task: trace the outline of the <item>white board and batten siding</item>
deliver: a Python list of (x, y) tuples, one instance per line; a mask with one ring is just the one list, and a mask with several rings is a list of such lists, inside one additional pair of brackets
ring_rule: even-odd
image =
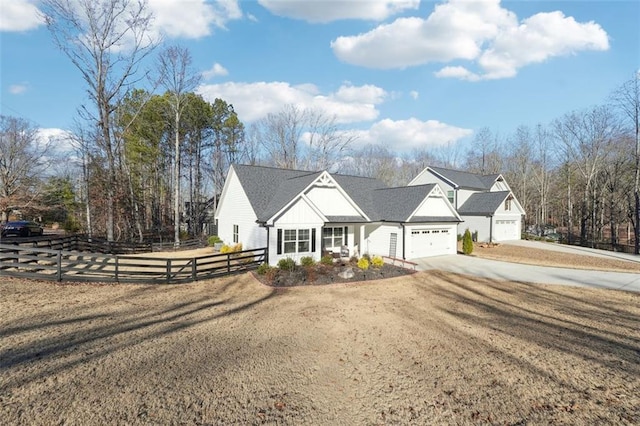
[[(298, 264), (302, 257), (311, 256), (314, 260), (319, 261), (321, 257), (321, 244), (323, 220), (304, 197), (300, 197), (279, 216), (275, 218), (273, 226), (269, 231), (269, 263), (276, 266), (280, 259), (289, 258), (294, 259)], [(315, 244), (310, 241), (309, 248), (309, 252), (293, 253), (284, 253), (278, 254), (278, 230), (299, 230), (301, 229), (309, 229), (309, 234), (311, 239), (313, 234), (312, 229), (315, 229)], [(315, 246), (315, 252), (310, 251)]]
[(359, 216), (360, 214), (353, 204), (335, 187), (312, 187), (306, 194), (309, 200), (326, 216)]
[(265, 229), (259, 226), (256, 222), (257, 218), (242, 186), (232, 168), (227, 179), (225, 190), (223, 195), (225, 199), (220, 205), (216, 216), (218, 220), (218, 236), (222, 239), (225, 244), (234, 245), (234, 234), (233, 229), (234, 225), (238, 225), (238, 242), (241, 243), (244, 249), (265, 247), (267, 244), (267, 234)]

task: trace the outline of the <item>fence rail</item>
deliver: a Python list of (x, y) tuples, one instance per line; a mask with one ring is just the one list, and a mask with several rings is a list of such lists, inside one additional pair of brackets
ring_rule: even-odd
[(65, 241), (56, 241), (53, 245), (59, 249), (10, 244), (0, 244), (0, 275), (18, 277), (62, 281), (108, 282), (127, 283), (173, 283), (190, 282), (227, 275), (252, 269), (267, 261), (267, 249), (263, 248), (232, 253), (204, 255), (195, 257), (182, 257), (178, 254), (174, 257), (155, 257), (136, 254), (107, 254), (92, 252), (72, 251), (66, 247), (73, 247), (72, 243)]

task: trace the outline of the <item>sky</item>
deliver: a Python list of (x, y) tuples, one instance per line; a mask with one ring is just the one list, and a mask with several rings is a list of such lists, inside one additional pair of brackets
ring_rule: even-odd
[[(318, 110), (336, 119), (342, 129), (358, 134), (357, 144), (375, 143), (402, 154), (452, 143), (470, 143), (480, 128), (487, 127), (497, 134), (511, 135), (519, 125), (547, 124), (569, 112), (605, 103), (609, 94), (640, 69), (640, 1), (545, 1), (453, 0), (445, 1), (391, 0), (147, 0), (154, 17), (152, 33), (163, 38), (163, 46), (178, 45), (191, 51), (193, 71), (203, 77), (196, 91), (211, 103), (217, 97), (231, 103), (246, 127), (272, 113), (277, 113), (287, 104)], [(24, 118), (47, 135), (56, 135), (73, 128), (79, 106), (88, 104), (87, 87), (80, 73), (54, 43), (38, 12), (39, 0), (1, 0), (0, 5), (0, 114)]]

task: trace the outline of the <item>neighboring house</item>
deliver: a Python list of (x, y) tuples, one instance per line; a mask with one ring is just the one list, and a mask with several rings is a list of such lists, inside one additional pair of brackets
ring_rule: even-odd
[(438, 186), (434, 184), (389, 188), (375, 179), (329, 173), (325, 171), (313, 172), (257, 166), (233, 165), (229, 171), (216, 212), (219, 237), (227, 244), (242, 243), (244, 249), (267, 247), (269, 263), (275, 265), (280, 259), (290, 257), (298, 260), (304, 256), (312, 256), (317, 262), (324, 253), (342, 253), (349, 256), (366, 254), (405, 259), (456, 253), (457, 248), (456, 227), (461, 219)]
[(458, 226), (458, 233), (461, 234), (468, 228), (472, 233), (477, 232), (477, 241), (488, 242), (497, 242), (521, 239), (522, 219), (525, 212), (501, 174), (483, 175), (437, 167), (427, 167), (408, 185), (438, 184), (446, 194), (448, 199), (453, 205), (463, 220)]

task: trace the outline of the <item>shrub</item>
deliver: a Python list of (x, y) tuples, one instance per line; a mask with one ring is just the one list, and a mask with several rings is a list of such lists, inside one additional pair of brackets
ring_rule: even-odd
[(470, 229), (466, 229), (464, 234), (463, 237), (463, 252), (466, 256), (467, 255), (471, 254), (473, 251), (473, 243), (471, 234), (469, 230)]
[(264, 275), (268, 273), (271, 269), (274, 269), (271, 266), (266, 263), (263, 263), (258, 267), (256, 272), (260, 275)]
[(382, 257), (380, 256), (373, 256), (372, 260), (371, 261), (371, 265), (376, 268), (380, 268), (384, 265), (384, 261)]
[(322, 257), (320, 261), (323, 265), (332, 266), (333, 264), (333, 257), (330, 255), (326, 255)]
[(232, 246), (226, 244), (221, 247), (220, 252), (222, 254), (232, 253), (242, 251), (242, 245), (243, 244), (239, 243)]
[(288, 257), (286, 258), (280, 259), (278, 263), (278, 267), (280, 270), (289, 271), (293, 271), (295, 268), (296, 264), (294, 259)]
[(314, 266), (315, 264), (315, 263), (314, 259), (310, 256), (305, 256), (300, 259), (300, 264), (305, 267)]
[(463, 235), (461, 234), (457, 234), (457, 241), (462, 241), (463, 237)]
[(366, 254), (363, 254), (362, 258), (366, 259), (370, 264), (371, 262), (371, 258), (369, 254), (368, 253), (364, 253)]
[(363, 256), (359, 261), (358, 260), (357, 266), (364, 271), (368, 269), (370, 264), (369, 260)]
[(217, 243), (223, 242), (222, 241), (222, 240), (219, 236), (215, 235), (213, 235), (208, 237), (208, 244), (209, 246), (213, 246)]

